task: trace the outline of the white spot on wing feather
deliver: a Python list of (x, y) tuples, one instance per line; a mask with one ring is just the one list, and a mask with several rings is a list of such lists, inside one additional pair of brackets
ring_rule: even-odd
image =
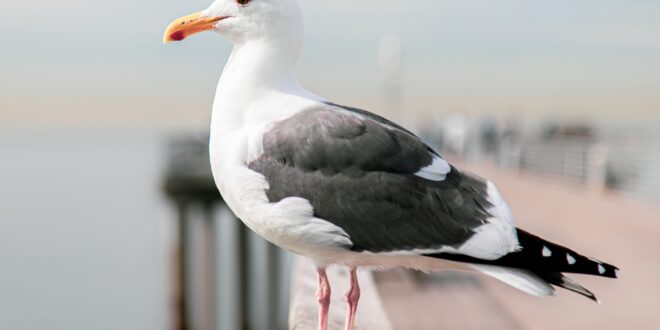
[(542, 252), (542, 256), (545, 257), (550, 257), (552, 256), (552, 252), (547, 246), (543, 246)]
[(448, 162), (438, 156), (434, 156), (431, 164), (419, 170), (415, 175), (432, 181), (441, 181), (445, 180), (448, 173), (450, 172), (451, 168)]
[(567, 262), (571, 265), (575, 264), (576, 263), (576, 259), (568, 253), (567, 252), (566, 259), (567, 257)]

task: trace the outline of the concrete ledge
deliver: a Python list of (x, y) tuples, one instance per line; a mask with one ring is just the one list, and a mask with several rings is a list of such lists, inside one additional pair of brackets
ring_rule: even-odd
[[(289, 318), (289, 328), (293, 330), (316, 330), (318, 326), (318, 308), (316, 299), (317, 279), (315, 266), (309, 261), (302, 257), (296, 257), (293, 268), (291, 304)], [(372, 329), (391, 330), (392, 327), (381, 302), (378, 289), (375, 284), (372, 273), (361, 269), (358, 273), (361, 290), (361, 297), (358, 309), (355, 327), (356, 330), (367, 330)], [(329, 316), (329, 330), (344, 329), (346, 305), (343, 297), (349, 286), (348, 269), (341, 267), (330, 267), (327, 271), (331, 286), (332, 294)]]

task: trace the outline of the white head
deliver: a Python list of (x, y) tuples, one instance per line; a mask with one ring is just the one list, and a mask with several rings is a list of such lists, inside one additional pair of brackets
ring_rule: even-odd
[(165, 32), (164, 42), (179, 41), (199, 32), (213, 30), (225, 36), (235, 44), (239, 45), (251, 41), (257, 40), (292, 43), (298, 44), (302, 38), (302, 16), (296, 0), (217, 0), (206, 9), (190, 15), (182, 17), (172, 22)]

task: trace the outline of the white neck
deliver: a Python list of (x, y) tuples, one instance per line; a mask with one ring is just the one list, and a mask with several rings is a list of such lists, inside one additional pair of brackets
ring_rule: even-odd
[(231, 55), (224, 69), (219, 83), (222, 88), (238, 87), (258, 90), (265, 89), (280, 89), (297, 83), (296, 71), (300, 53), (300, 44), (294, 40), (285, 40), (272, 41), (261, 39), (235, 45)]
[(273, 93), (294, 94), (300, 95), (306, 93), (298, 82), (296, 70), (301, 48), (300, 37), (296, 35), (286, 39), (273, 40), (259, 39), (236, 44), (219, 80), (214, 104), (212, 129), (223, 125), (219, 123), (238, 125), (242, 123), (246, 109), (256, 102)]

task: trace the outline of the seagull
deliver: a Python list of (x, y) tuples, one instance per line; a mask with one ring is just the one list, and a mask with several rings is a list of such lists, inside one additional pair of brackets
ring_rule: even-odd
[(360, 292), (356, 270), (361, 267), (382, 269), (404, 267), (428, 272), (447, 269), (478, 271), (502, 281), (529, 294), (542, 297), (552, 295), (556, 285), (597, 301), (595, 295), (562, 273), (576, 273), (616, 278), (618, 268), (543, 239), (516, 227), (512, 212), (493, 183), (454, 167), (411, 131), (374, 113), (329, 101), (304, 89), (298, 81), (296, 72), (303, 41), (303, 18), (296, 0), (217, 0), (204, 10), (175, 20), (165, 29), (164, 42), (179, 41), (203, 31), (215, 31), (233, 42), (233, 49), (219, 80), (212, 112), (210, 140), (210, 157), (214, 180), (228, 206), (249, 228), (274, 244), (310, 259), (316, 265), (318, 276), (319, 329), (326, 330), (331, 290), (325, 267), (338, 265), (350, 268), (350, 286), (346, 295), (347, 309), (345, 329), (353, 330)]

